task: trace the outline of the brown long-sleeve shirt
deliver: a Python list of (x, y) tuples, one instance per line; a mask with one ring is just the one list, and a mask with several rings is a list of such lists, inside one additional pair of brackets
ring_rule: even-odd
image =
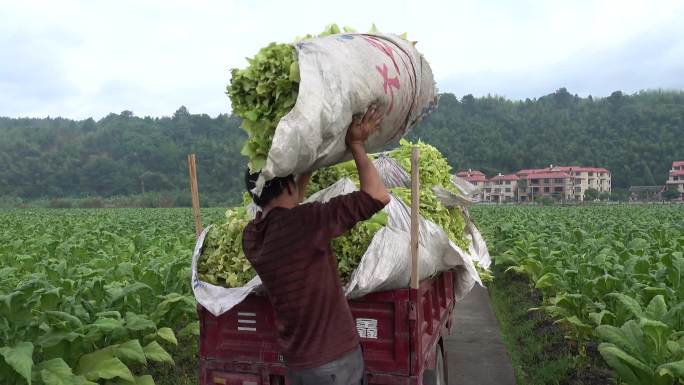
[(343, 292), (337, 269), (337, 261), (331, 250), (330, 240), (350, 229), (357, 222), (368, 219), (385, 205), (361, 190), (331, 199), (326, 203), (312, 203), (300, 205), (292, 209), (274, 208), (263, 218), (260, 213), (244, 229), (243, 246), (246, 256), (261, 279), (275, 311), (279, 343), (287, 365), (295, 369), (312, 368), (332, 361), (358, 347), (359, 341), (354, 321)]

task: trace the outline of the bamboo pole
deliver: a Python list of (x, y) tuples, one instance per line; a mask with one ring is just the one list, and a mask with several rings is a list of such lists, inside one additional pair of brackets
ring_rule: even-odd
[(418, 164), (419, 156), (419, 149), (417, 146), (413, 146), (411, 156), (411, 216), (410, 237), (411, 259), (411, 276), (410, 287), (413, 289), (419, 289), (419, 273), (418, 269), (419, 229), (419, 168)]
[(199, 199), (197, 179), (196, 172), (196, 158), (195, 154), (189, 154), (187, 158), (188, 158), (188, 162), (190, 181), (190, 187), (192, 198), (192, 205), (196, 234), (198, 238), (202, 230), (202, 226), (201, 219)]

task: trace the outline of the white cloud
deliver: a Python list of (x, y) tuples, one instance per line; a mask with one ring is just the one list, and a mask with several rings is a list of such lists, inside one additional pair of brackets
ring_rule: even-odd
[(19, 1), (3, 3), (0, 15), (0, 46), (4, 63), (0, 63), (0, 116), (36, 116), (98, 117), (128, 109), (139, 115), (169, 115), (182, 104), (193, 112), (220, 113), (229, 111), (229, 102), (223, 92), (229, 77), (229, 68), (245, 66), (244, 56), (250, 56), (270, 41), (288, 41), (298, 35), (318, 31), (330, 21), (366, 30), (374, 21), (383, 31), (407, 32), (432, 64), (441, 91), (480, 95), (489, 93), (518, 98), (541, 96), (565, 85), (573, 93), (604, 95), (617, 88), (630, 92), (645, 88), (682, 88), (681, 73), (684, 51), (684, 5), (677, 1), (461, 1), (382, 2), (360, 1), (333, 2), (309, 1), (145, 1), (106, 2), (78, 1)]

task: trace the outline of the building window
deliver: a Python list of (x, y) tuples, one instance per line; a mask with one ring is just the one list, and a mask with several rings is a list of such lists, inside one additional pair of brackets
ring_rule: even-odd
[(581, 192), (581, 187), (575, 187), (575, 192)]
[(506, 181), (505, 183), (506, 185), (510, 185), (512, 183), (510, 181)]
[(590, 176), (593, 176), (593, 172), (589, 172), (588, 175), (588, 176), (592, 177)]
[(509, 193), (511, 192), (511, 188), (506, 188), (505, 191)]
[(561, 178), (558, 178), (554, 179), (554, 182), (558, 184), (565, 182), (563, 181), (565, 180)]
[(563, 187), (555, 187), (554, 190), (554, 192), (561, 192), (563, 191)]
[(544, 178), (543, 182), (544, 180), (544, 183), (549, 183), (549, 179), (548, 178)]
[(544, 187), (544, 192), (550, 192), (550, 187)]
[(539, 184), (539, 179), (532, 179), (531, 182), (531, 184)]
[(491, 191), (491, 188), (487, 188), (484, 190), (488, 193), (492, 192)]

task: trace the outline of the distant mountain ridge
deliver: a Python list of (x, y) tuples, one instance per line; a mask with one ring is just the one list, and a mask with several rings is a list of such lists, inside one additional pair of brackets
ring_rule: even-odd
[[(439, 108), (408, 135), (409, 140), (421, 139), (436, 146), (447, 156), (454, 170), (479, 169), (489, 176), (534, 167), (545, 167), (550, 164), (606, 167), (612, 171), (614, 188), (627, 188), (631, 185), (664, 184), (673, 160), (684, 159), (684, 93), (680, 91), (648, 91), (626, 96), (619, 91), (606, 98), (579, 97), (562, 88), (553, 93), (536, 99), (513, 101), (494, 96), (476, 98), (469, 94), (459, 99), (452, 94), (442, 94)], [(246, 161), (239, 152), (246, 135), (239, 127), (240, 120), (226, 114), (213, 118), (205, 114), (192, 114), (182, 106), (169, 118), (139, 118), (129, 111), (109, 115), (98, 121), (90, 119), (78, 121), (59, 118), (0, 118), (0, 191), (0, 195), (27, 198), (125, 195), (154, 191), (188, 190), (186, 155), (193, 151), (198, 157), (198, 177), (201, 191), (229, 196), (237, 202), (243, 189), (242, 177)]]

